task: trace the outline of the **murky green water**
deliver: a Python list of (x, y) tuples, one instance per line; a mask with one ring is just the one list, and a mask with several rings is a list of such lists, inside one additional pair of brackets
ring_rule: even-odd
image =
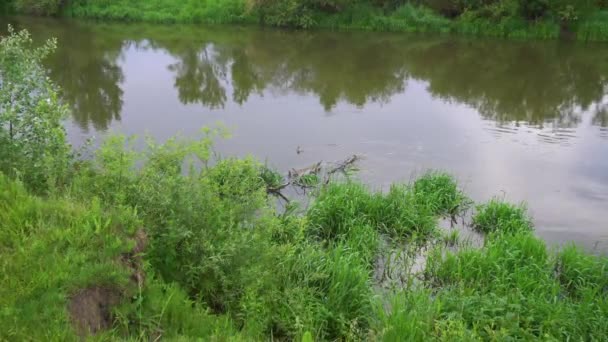
[(360, 177), (376, 187), (385, 187), (393, 181), (409, 180), (429, 168), (445, 169), (457, 176), (473, 199), (484, 200), (496, 195), (515, 201), (528, 201), (540, 235), (552, 243), (573, 241), (604, 250), (608, 246), (608, 46), (562, 42), (522, 42), (397, 34), (308, 32), (291, 32), (246, 28), (93, 24), (62, 21), (12, 18), (17, 27), (30, 29), (36, 38), (58, 37), (60, 48), (48, 63), (53, 78), (63, 89), (74, 110), (66, 125), (72, 142), (77, 145), (90, 136), (102, 137), (110, 131), (166, 138), (180, 132), (185, 135), (196, 133), (202, 127), (220, 121), (233, 128), (234, 138), (219, 142), (217, 149), (223, 156), (252, 154), (281, 169), (304, 167), (319, 160), (338, 160), (352, 154), (364, 155)]

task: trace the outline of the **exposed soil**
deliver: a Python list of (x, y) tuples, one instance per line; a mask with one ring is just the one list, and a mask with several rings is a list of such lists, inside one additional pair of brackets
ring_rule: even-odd
[(103, 330), (109, 329), (112, 325), (111, 309), (120, 302), (121, 294), (119, 290), (101, 287), (92, 287), (80, 291), (69, 300), (68, 309), (72, 323), (78, 335), (83, 338), (90, 334), (94, 334)]
[[(112, 311), (113, 307), (119, 304), (126, 295), (123, 289), (99, 286), (93, 286), (82, 290), (78, 292), (70, 298), (68, 305), (68, 310), (72, 324), (77, 334), (83, 339), (92, 334), (111, 328), (113, 322)], [(142, 254), (147, 245), (148, 239), (144, 229), (139, 229), (134, 236), (135, 246), (131, 252), (121, 255), (120, 259), (120, 263), (129, 269), (131, 274), (130, 278), (133, 284), (139, 287), (143, 286), (145, 278), (145, 274), (143, 266)]]

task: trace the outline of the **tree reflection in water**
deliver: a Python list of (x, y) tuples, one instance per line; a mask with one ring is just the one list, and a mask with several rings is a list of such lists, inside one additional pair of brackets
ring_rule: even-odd
[(197, 104), (210, 109), (223, 109), (229, 101), (241, 105), (246, 104), (252, 94), (264, 94), (269, 91), (315, 96), (325, 111), (330, 111), (342, 101), (362, 108), (371, 103), (385, 103), (405, 91), (409, 79), (426, 82), (429, 94), (444, 101), (465, 104), (477, 110), (481, 116), (498, 124), (515, 124), (536, 127), (574, 128), (581, 124), (583, 113), (592, 112), (592, 125), (608, 127), (608, 116), (603, 101), (606, 94), (608, 75), (608, 46), (560, 42), (520, 42), (452, 37), (412, 36), (400, 34), (314, 32), (293, 32), (244, 28), (199, 28), (191, 26), (155, 26), (151, 25), (91, 24), (33, 19), (20, 19), (16, 26), (29, 28), (36, 38), (59, 37), (59, 50), (48, 62), (52, 78), (63, 88), (65, 98), (73, 107), (74, 121), (85, 130), (91, 125), (98, 130), (105, 130), (113, 120), (120, 120), (123, 95), (121, 85), (125, 77), (120, 62), (129, 46), (162, 50), (175, 60), (167, 68), (172, 72), (179, 99), (183, 104)]

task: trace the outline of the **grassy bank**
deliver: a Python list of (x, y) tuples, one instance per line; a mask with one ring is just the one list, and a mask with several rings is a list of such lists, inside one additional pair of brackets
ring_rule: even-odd
[(395, 31), (400, 32), (434, 32), (515, 38), (520, 39), (554, 39), (563, 35), (576, 37), (581, 40), (608, 40), (608, 22), (605, 2), (585, 0), (568, 1), (558, 0), (494, 0), (486, 1), (464, 0), (425, 0), (413, 1), (323, 0), (189, 0), (185, 1), (165, 0), (120, 0), (108, 2), (100, 0), (67, 2), (56, 0), (13, 0), (10, 7), (16, 12), (44, 15), (58, 15), (106, 20), (139, 21), (166, 23), (249, 24), (258, 24), (270, 26), (293, 28), (319, 28), (345, 30)]
[[(410, 184), (395, 184), (385, 191), (375, 191), (348, 177), (332, 178), (326, 183), (316, 174), (301, 174), (294, 183), (304, 184), (311, 192), (311, 205), (300, 208), (294, 201), (277, 208), (274, 194), (287, 179), (254, 159), (214, 159), (213, 142), (226, 134), (222, 129), (204, 129), (197, 139), (173, 138), (161, 144), (149, 139), (145, 149), (135, 149), (135, 138), (111, 136), (85, 160), (67, 146), (60, 118), (67, 113), (56, 96), (60, 90), (50, 82), (39, 62), (53, 50), (53, 41), (34, 50), (26, 33), (13, 33), (0, 42), (0, 265), (0, 340), (77, 340), (88, 335), (100, 340), (298, 340), (400, 340), (405, 336), (422, 341), (533, 339), (558, 340), (606, 340), (608, 336), (608, 258), (588, 254), (573, 246), (554, 252), (534, 235), (533, 224), (524, 207), (495, 200), (475, 207), (450, 175), (434, 172), (423, 175)], [(439, 227), (439, 217), (458, 217), (473, 209), (471, 228), (482, 236), (483, 244), (474, 246), (455, 233)], [(414, 264), (417, 255), (424, 255), (423, 268)]]

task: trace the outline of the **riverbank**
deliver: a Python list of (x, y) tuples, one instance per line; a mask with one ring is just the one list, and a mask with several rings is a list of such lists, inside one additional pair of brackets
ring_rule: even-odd
[(487, 5), (462, 4), (438, 1), (423, 1), (416, 5), (406, 2), (391, 3), (387, 2), (312, 1), (290, 0), (272, 1), (218, 0), (190, 1), (160, 0), (151, 1), (135, 0), (71, 2), (66, 6), (60, 1), (40, 2), (36, 0), (15, 0), (13, 8), (16, 12), (44, 15), (55, 15), (102, 20), (137, 21), (164, 23), (237, 24), (272, 26), (276, 27), (310, 29), (355, 30), (405, 32), (421, 33), (425, 32), (448, 33), (518, 39), (542, 39), (573, 38), (584, 41), (608, 41), (608, 11), (598, 6), (588, 6), (585, 0), (569, 4), (558, 0), (541, 2), (536, 6), (513, 0), (490, 1)]
[[(0, 42), (0, 69), (5, 81), (0, 84), (0, 126), (0, 218), (0, 340), (79, 340), (91, 335), (100, 340), (293, 340), (297, 341), (362, 340), (394, 341), (408, 335), (414, 340), (489, 340), (493, 339), (604, 340), (608, 337), (608, 258), (587, 253), (573, 245), (552, 251), (534, 233), (533, 221), (523, 205), (513, 205), (498, 199), (475, 205), (450, 175), (438, 172), (427, 173), (410, 183), (395, 184), (385, 191), (374, 191), (352, 178), (357, 157), (332, 165), (319, 164), (284, 175), (251, 158), (215, 158), (213, 143), (228, 134), (222, 127), (201, 130), (199, 138), (172, 138), (161, 144), (147, 138), (144, 150), (134, 137), (110, 136), (85, 159), (67, 144), (61, 120), (68, 112), (58, 99), (59, 88), (51, 83), (40, 63), (54, 49), (55, 41), (34, 49), (26, 32), (12, 33)], [(304, 208), (292, 199), (278, 206), (279, 194), (290, 185), (307, 190), (311, 203)], [(477, 244), (466, 238), (464, 233), (475, 233)]]
[[(105, 164), (90, 181), (91, 188), (74, 188), (78, 194), (42, 198), (29, 194), (23, 185), (0, 176), (2, 240), (0, 264), (6, 272), (0, 280), (2, 308), (0, 337), (7, 339), (50, 339), (73, 340), (94, 334), (98, 339), (150, 339), (261, 340), (275, 338), (300, 341), (351, 340), (395, 341), (406, 335), (415, 340), (557, 339), (605, 340), (608, 335), (608, 311), (607, 276), (608, 258), (590, 255), (573, 246), (554, 252), (533, 234), (528, 216), (522, 208), (497, 201), (478, 206), (472, 222), (475, 230), (485, 234), (483, 247), (474, 247), (454, 228), (444, 231), (437, 227), (437, 213), (463, 209), (462, 195), (448, 176), (429, 175), (410, 185), (395, 185), (387, 195), (374, 193), (357, 183), (334, 183), (321, 190), (305, 213), (272, 214), (263, 184), (256, 179), (256, 163), (231, 160), (187, 178), (166, 174), (151, 163), (141, 175), (108, 188), (112, 173)], [(146, 186), (143, 193), (131, 197), (127, 192), (140, 186)], [(112, 192), (124, 185), (124, 191)]]

